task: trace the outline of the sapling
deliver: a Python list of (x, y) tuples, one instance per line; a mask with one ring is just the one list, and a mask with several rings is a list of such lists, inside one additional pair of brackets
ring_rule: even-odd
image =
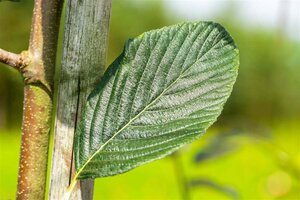
[[(102, 77), (101, 71), (96, 75), (101, 79), (87, 99), (77, 127), (76, 126), (79, 115), (77, 102), (76, 116), (69, 115), (76, 120), (70, 130), (76, 130), (74, 141), (74, 153), (75, 175), (68, 171), (67, 177), (71, 177), (68, 191), (57, 198), (69, 199), (79, 180), (92, 179), (120, 174), (146, 163), (165, 157), (183, 146), (197, 139), (215, 122), (231, 92), (237, 76), (239, 61), (239, 53), (233, 40), (226, 30), (219, 24), (212, 22), (187, 22), (147, 32), (133, 39), (128, 40), (121, 55), (109, 66)], [(23, 74), (25, 85), (25, 90), (20, 171), (17, 199), (43, 199), (45, 194), (47, 157), (52, 108), (52, 99), (54, 91), (54, 67), (60, 15), (62, 1), (35, 0), (31, 38), (29, 50), (19, 54), (14, 54), (0, 49), (0, 60), (19, 70)], [(86, 75), (83, 66), (75, 73), (71, 64), (60, 82), (74, 78), (78, 78), (78, 91), (81, 91), (81, 74)], [(77, 17), (81, 17), (81, 13), (75, 10), (86, 4), (68, 3), (67, 12), (77, 12)], [(64, 54), (73, 58), (77, 56), (65, 53), (75, 47), (66, 43)], [(75, 41), (84, 27), (79, 27), (72, 33)], [(110, 8), (110, 1), (101, 2), (104, 10)], [(100, 34), (97, 29), (92, 29), (93, 33), (89, 36), (96, 36)], [(105, 19), (109, 19), (109, 14), (102, 12)], [(68, 17), (69, 26), (75, 26)], [(104, 20), (103, 26), (108, 26), (108, 20)], [(95, 16), (91, 20), (100, 19), (92, 11)], [(50, 176), (51, 181), (55, 175), (53, 171)], [(87, 38), (86, 43), (90, 42), (94, 38)], [(83, 7), (83, 12), (92, 6)], [(106, 27), (104, 35), (106, 37), (108, 31)], [(70, 145), (67, 151), (72, 152)], [(78, 99), (86, 97), (78, 95)], [(54, 159), (59, 155), (54, 153)], [(99, 65), (104, 63), (103, 59)], [(62, 107), (61, 102), (57, 104)]]

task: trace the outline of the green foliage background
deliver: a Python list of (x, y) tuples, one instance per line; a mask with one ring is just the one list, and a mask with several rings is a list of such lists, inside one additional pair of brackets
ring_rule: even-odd
[[(222, 15), (215, 19), (226, 27), (239, 47), (241, 60), (238, 80), (219, 120), (202, 139), (185, 148), (179, 153), (187, 179), (208, 179), (224, 186), (229, 186), (238, 192), (241, 199), (280, 199), (293, 200), (300, 199), (300, 138), (299, 134), (300, 92), (300, 44), (286, 37), (280, 30), (276, 31), (261, 29), (254, 29), (238, 22), (235, 15), (234, 6), (229, 6)], [(22, 80), (18, 73), (0, 64), (0, 199), (11, 199), (15, 197), (19, 151), (22, 104)], [(182, 181), (178, 181), (178, 175), (174, 168), (174, 161), (171, 156), (136, 169), (128, 173), (110, 178), (97, 179), (95, 189), (95, 199), (181, 199), (181, 193)], [(161, 1), (149, 1), (115, 0), (113, 3), (109, 43), (108, 64), (120, 53), (126, 40), (148, 30), (153, 29), (183, 21), (174, 14), (165, 11)], [(27, 48), (28, 44), (33, 2), (27, 1), (14, 2), (4, 1), (0, 3), (0, 47), (17, 53)], [(244, 136), (232, 137), (230, 144), (240, 146), (237, 150), (225, 155), (210, 159), (197, 164), (193, 161), (196, 153), (203, 150), (204, 146), (225, 130), (237, 129)], [(223, 192), (206, 185), (190, 188), (190, 196), (194, 199), (233, 199)]]

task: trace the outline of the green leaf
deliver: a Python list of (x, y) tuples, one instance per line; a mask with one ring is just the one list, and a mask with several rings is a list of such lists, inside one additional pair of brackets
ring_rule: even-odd
[(208, 22), (200, 22), (198, 23), (184, 23), (147, 32), (136, 38), (128, 41), (122, 54), (114, 61), (106, 72), (102, 80), (94, 91), (89, 96), (82, 118), (75, 136), (75, 164), (76, 172), (75, 179), (80, 179), (102, 177), (123, 173), (143, 164), (163, 157), (171, 153), (180, 147), (200, 137), (217, 118), (220, 113), (225, 102), (229, 96), (237, 76), (238, 64), (238, 51), (232, 39), (223, 27), (216, 23)]

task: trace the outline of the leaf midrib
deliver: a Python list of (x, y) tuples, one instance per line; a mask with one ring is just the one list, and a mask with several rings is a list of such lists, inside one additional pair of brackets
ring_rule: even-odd
[(88, 164), (103, 148), (112, 140), (122, 131), (126, 128), (136, 119), (142, 114), (153, 104), (162, 96), (163, 96), (165, 92), (171, 88), (180, 78), (181, 80), (182, 75), (189, 69), (194, 66), (194, 65), (196, 62), (190, 67), (186, 69), (178, 76), (174, 82), (173, 82), (160, 93), (162, 94), (159, 95), (150, 103), (134, 117), (131, 119), (120, 129), (109, 139), (96, 151), (92, 155), (85, 163), (76, 173), (74, 177), (74, 179), (78, 179), (77, 178), (83, 170)]
[[(99, 149), (92, 154), (92, 155), (78, 171), (75, 175), (73, 179), (76, 180), (80, 174), (89, 163), (105, 146), (111, 141), (121, 132), (125, 129), (136, 119), (142, 114), (152, 105), (162, 96), (163, 96), (165, 92), (171, 88), (178, 80), (180, 80), (185, 73), (187, 71), (195, 65), (197, 61), (201, 60), (201, 58), (213, 49), (222, 39), (220, 39), (217, 43), (213, 44), (211, 48), (198, 58), (196, 60), (191, 66), (187, 68), (167, 87), (151, 102), (140, 111), (136, 116), (131, 119), (120, 129), (114, 133), (112, 137), (105, 142)], [(213, 28), (206, 38), (204, 42), (202, 48), (209, 37), (214, 28)]]
[(165, 89), (162, 91), (160, 95), (159, 95), (150, 103), (134, 117), (131, 119), (120, 129), (109, 139), (96, 151), (92, 155), (78, 171), (74, 177), (74, 179), (78, 179), (77, 178), (90, 161), (105, 147), (108, 143), (112, 140), (122, 131), (126, 128), (136, 119), (142, 114), (153, 104), (162, 96), (163, 96), (165, 92), (177, 82), (181, 77), (182, 73), (176, 80)]

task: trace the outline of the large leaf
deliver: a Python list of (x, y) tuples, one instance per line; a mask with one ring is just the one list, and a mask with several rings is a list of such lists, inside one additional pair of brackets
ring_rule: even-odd
[(78, 129), (75, 138), (75, 157), (76, 179), (92, 178), (109, 176), (125, 172), (145, 163), (164, 157), (185, 144), (197, 139), (215, 121), (231, 91), (237, 75), (238, 63), (238, 51), (232, 39), (221, 25), (210, 22), (200, 22), (198, 23), (185, 23), (147, 32), (140, 36), (127, 42), (123, 52), (109, 68), (106, 72), (103, 79), (89, 97)]

